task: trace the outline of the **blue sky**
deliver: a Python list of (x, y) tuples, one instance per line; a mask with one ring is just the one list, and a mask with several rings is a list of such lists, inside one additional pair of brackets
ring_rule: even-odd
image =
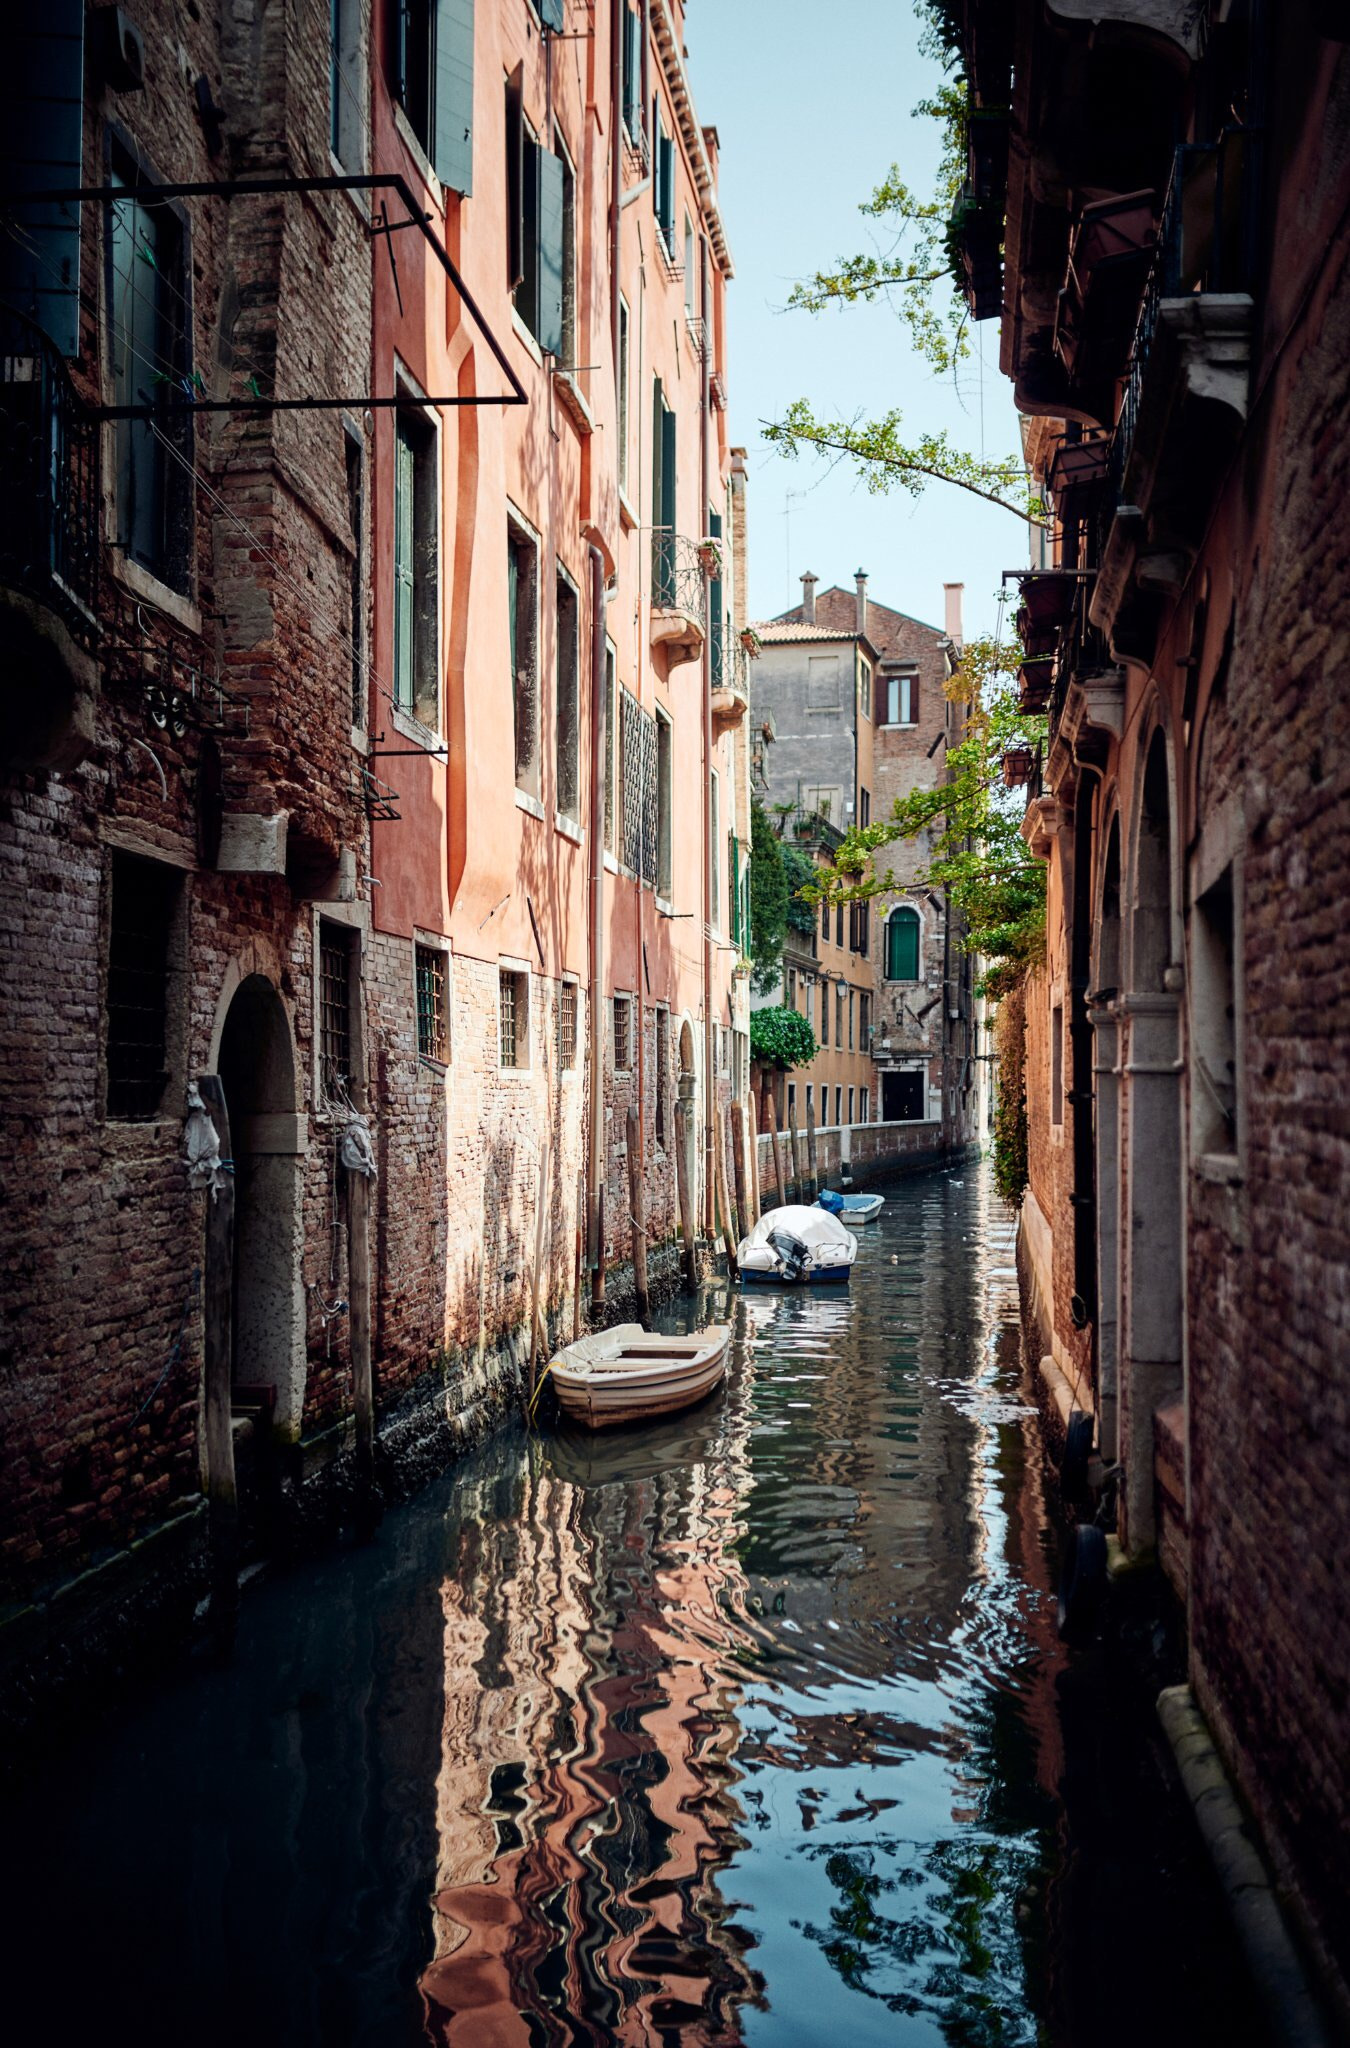
[(875, 497), (845, 468), (805, 454), (793, 463), (762, 445), (760, 421), (777, 417), (793, 398), (808, 397), (822, 415), (845, 418), (900, 407), (906, 432), (945, 427), (960, 445), (998, 457), (1018, 447), (1011, 388), (997, 370), (998, 323), (974, 327), (975, 352), (961, 371), (960, 388), (936, 376), (910, 348), (907, 330), (888, 306), (850, 307), (816, 315), (782, 311), (794, 280), (873, 243), (879, 228), (856, 211), (896, 161), (907, 183), (927, 196), (939, 155), (937, 124), (911, 111), (941, 77), (936, 66), (920, 57), (912, 0), (842, 0), (825, 7), (800, 0), (691, 0), (686, 21), (690, 76), (700, 120), (718, 126), (721, 145), (720, 198), (737, 275), (730, 290), (728, 375), (732, 440), (750, 451), (750, 614), (764, 618), (798, 601), (803, 570), (844, 586), (864, 567), (876, 599), (941, 625), (943, 581), (965, 582), (965, 631), (992, 630), (1000, 571), (1026, 560), (1025, 531), (1013, 518), (949, 486), (931, 485), (918, 500), (901, 491)]

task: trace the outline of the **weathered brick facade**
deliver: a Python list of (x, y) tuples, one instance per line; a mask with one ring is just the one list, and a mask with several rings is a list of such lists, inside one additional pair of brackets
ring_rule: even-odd
[[(1346, 955), (1338, 887), (1350, 834), (1347, 362), (1350, 356), (1347, 46), (1324, 8), (1118, 10), (1100, 43), (1028, 6), (972, 44), (976, 96), (991, 107), (1015, 77), (1004, 343), (1055, 515), (1054, 566), (1030, 586), (1035, 605), (1058, 620), (1045, 789), (1029, 803), (1024, 836), (1048, 865), (1047, 957), (1026, 990), (1030, 1184), (1023, 1210), (1022, 1268), (1039, 1340), (1095, 1421), (1104, 1458), (1119, 1462), (1118, 1532), (1124, 1560), (1159, 1563), (1186, 1613), (1192, 1687), (1257, 1828), (1330, 2008), (1350, 2012), (1350, 1947), (1344, 1910), (1350, 1836), (1350, 1608), (1338, 1562), (1346, 1526), (1340, 1472), (1350, 1441), (1344, 1362), (1349, 1355)], [(1093, 292), (1099, 218), (1110, 206), (1119, 248), (1134, 246), (1138, 299), (1113, 329)], [(1094, 192), (1087, 210), (1038, 175), (1043, 157), (1063, 165), (1057, 82), (1076, 63), (1077, 156), (1070, 186)], [(1053, 350), (1043, 287), (1065, 282)], [(1143, 96), (1179, 125), (1165, 130), (1139, 117)]]

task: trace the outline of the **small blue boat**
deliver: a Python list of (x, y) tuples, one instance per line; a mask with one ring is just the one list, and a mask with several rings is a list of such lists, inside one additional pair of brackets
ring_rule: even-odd
[(827, 1189), (822, 1189), (816, 1204), (835, 1215), (850, 1226), (855, 1226), (875, 1220), (884, 1205), (884, 1197), (876, 1194), (852, 1193), (840, 1193)]

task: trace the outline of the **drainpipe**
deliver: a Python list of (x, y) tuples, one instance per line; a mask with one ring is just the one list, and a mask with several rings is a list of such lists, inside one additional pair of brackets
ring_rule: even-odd
[(604, 825), (607, 708), (605, 682), (606, 603), (604, 562), (598, 547), (589, 546), (592, 616), (591, 702), (591, 794), (589, 935), (590, 1111), (588, 1186), (587, 1253), (592, 1275), (592, 1300), (596, 1306), (604, 1302), (603, 1229), (604, 1087), (607, 1011), (605, 996)]
[[(704, 1214), (709, 1237), (715, 1236), (715, 1155), (716, 1077), (712, 1005), (713, 925), (712, 885), (713, 849), (711, 804), (712, 740), (711, 698), (712, 690), (712, 640), (709, 617), (710, 579), (706, 565), (702, 571), (704, 634), (701, 669), (702, 685), (704, 851), (703, 901), (704, 905), (704, 933), (705, 1197)], [(701, 538), (709, 496), (709, 445), (708, 424), (710, 409), (709, 349), (704, 341), (700, 382), (700, 497), (697, 534)], [(700, 233), (700, 304), (706, 332), (709, 303), (707, 238)]]

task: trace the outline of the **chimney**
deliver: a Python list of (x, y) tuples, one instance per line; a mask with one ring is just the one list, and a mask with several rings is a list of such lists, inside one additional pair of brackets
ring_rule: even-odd
[(802, 590), (802, 613), (804, 623), (816, 624), (816, 602), (815, 595), (818, 578), (814, 572), (806, 572), (801, 576)]
[(861, 634), (867, 633), (867, 589), (868, 577), (866, 572), (860, 569), (855, 572), (856, 596), (856, 633)]
[(961, 651), (963, 647), (962, 610), (963, 582), (944, 583), (945, 615), (945, 631), (957, 651)]

